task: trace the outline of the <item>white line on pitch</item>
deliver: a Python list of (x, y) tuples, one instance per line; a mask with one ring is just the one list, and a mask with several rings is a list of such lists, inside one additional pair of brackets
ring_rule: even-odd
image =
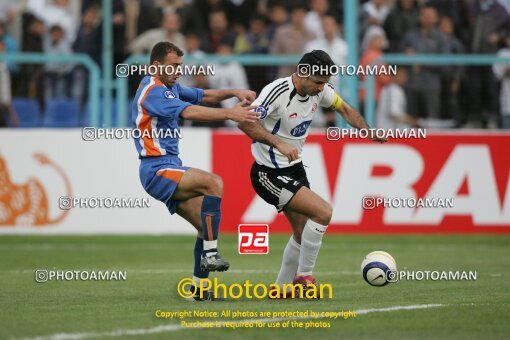
[[(120, 337), (134, 335), (139, 335), (152, 334), (175, 331), (203, 329), (203, 327), (183, 328), (179, 325), (173, 324), (144, 329), (122, 329), (109, 332), (73, 333), (60, 333), (48, 336), (44, 336), (32, 338), (25, 338), (21, 340), (77, 340), (98, 337)], [(364, 315), (365, 314), (381, 312), (390, 312), (404, 310), (413, 310), (433, 308), (443, 307), (448, 306), (443, 304), (424, 304), (420, 305), (397, 306), (357, 310), (356, 314)], [(306, 318), (292, 317), (294, 318), (276, 318), (254, 319), (246, 319), (237, 321), (238, 323), (263, 322), (263, 323), (303, 319), (310, 319), (310, 317)], [(222, 325), (233, 321), (220, 321)]]

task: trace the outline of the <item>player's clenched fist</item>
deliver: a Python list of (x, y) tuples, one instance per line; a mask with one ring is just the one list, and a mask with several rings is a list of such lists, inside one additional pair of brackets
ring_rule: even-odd
[(243, 101), (239, 103), (230, 110), (227, 118), (236, 122), (255, 122), (259, 119), (260, 115), (258, 112), (253, 111), (257, 106), (243, 106), (247, 103), (244, 99)]
[(294, 146), (289, 144), (282, 141), (283, 142), (279, 143), (276, 147), (278, 151), (288, 158), (290, 164), (293, 161), (298, 159), (298, 151), (297, 147)]

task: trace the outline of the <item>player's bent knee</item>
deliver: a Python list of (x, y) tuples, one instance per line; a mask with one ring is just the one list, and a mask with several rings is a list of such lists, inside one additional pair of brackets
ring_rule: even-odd
[(206, 194), (221, 197), (223, 194), (223, 182), (222, 178), (218, 175), (214, 174), (211, 174), (208, 179), (207, 191)]
[(331, 206), (329, 203), (325, 203), (327, 204), (322, 205), (320, 209), (318, 210), (316, 215), (315, 217), (311, 219), (315, 222), (326, 226), (330, 224), (332, 217), (332, 215), (333, 211)]

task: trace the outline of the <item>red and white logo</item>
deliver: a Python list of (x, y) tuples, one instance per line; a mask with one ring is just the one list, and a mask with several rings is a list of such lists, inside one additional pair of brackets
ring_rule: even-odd
[(293, 113), (289, 115), (289, 118), (297, 118), (298, 114), (297, 113)]
[(312, 111), (311, 112), (313, 113), (317, 111), (317, 107), (318, 107), (317, 103), (314, 103), (312, 106)]
[(268, 254), (269, 250), (269, 226), (266, 224), (240, 224), (238, 227), (238, 244), (239, 254)]

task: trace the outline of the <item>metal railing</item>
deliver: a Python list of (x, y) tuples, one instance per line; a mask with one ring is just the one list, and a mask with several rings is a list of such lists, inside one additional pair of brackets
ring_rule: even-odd
[[(42, 53), (7, 53), (0, 55), (0, 61), (31, 64), (57, 63), (82, 65), (89, 71), (90, 77), (88, 86), (89, 92), (89, 103), (91, 115), (91, 125), (99, 127), (100, 117), (100, 103), (101, 83), (100, 70), (96, 63), (87, 55), (83, 54), (63, 55), (46, 55)], [(510, 63), (510, 58), (504, 58), (493, 55), (418, 55), (386, 54), (376, 63), (383, 62), (390, 65), (431, 65), (488, 66), (498, 63)], [(238, 62), (243, 65), (250, 66), (254, 65), (263, 66), (278, 66), (297, 65), (301, 55), (248, 55), (221, 56), (217, 55), (205, 55), (200, 58), (185, 56), (185, 63), (197, 63), (208, 64), (220, 62)], [(130, 113), (128, 107), (128, 78), (117, 78), (112, 82), (116, 90), (117, 122), (111, 122), (112, 112), (106, 105), (102, 113), (104, 126), (111, 126), (111, 123), (119, 127), (127, 126)], [(375, 126), (376, 101), (375, 96), (375, 76), (367, 76), (365, 82), (360, 84), (366, 88), (365, 105), (365, 117), (370, 126)], [(147, 64), (149, 60), (149, 55), (133, 55), (125, 60), (124, 64)], [(339, 93), (343, 92), (343, 85), (349, 84), (348, 79), (341, 79), (339, 84), (335, 84)]]
[(86, 54), (58, 55), (48, 55), (41, 53), (6, 53), (4, 54), (0, 54), (0, 61), (12, 62), (16, 63), (29, 64), (61, 63), (66, 64), (79, 64), (84, 66), (89, 72), (90, 78), (88, 87), (91, 115), (91, 123), (94, 127), (99, 125), (99, 104), (100, 82), (100, 70), (96, 63)]

